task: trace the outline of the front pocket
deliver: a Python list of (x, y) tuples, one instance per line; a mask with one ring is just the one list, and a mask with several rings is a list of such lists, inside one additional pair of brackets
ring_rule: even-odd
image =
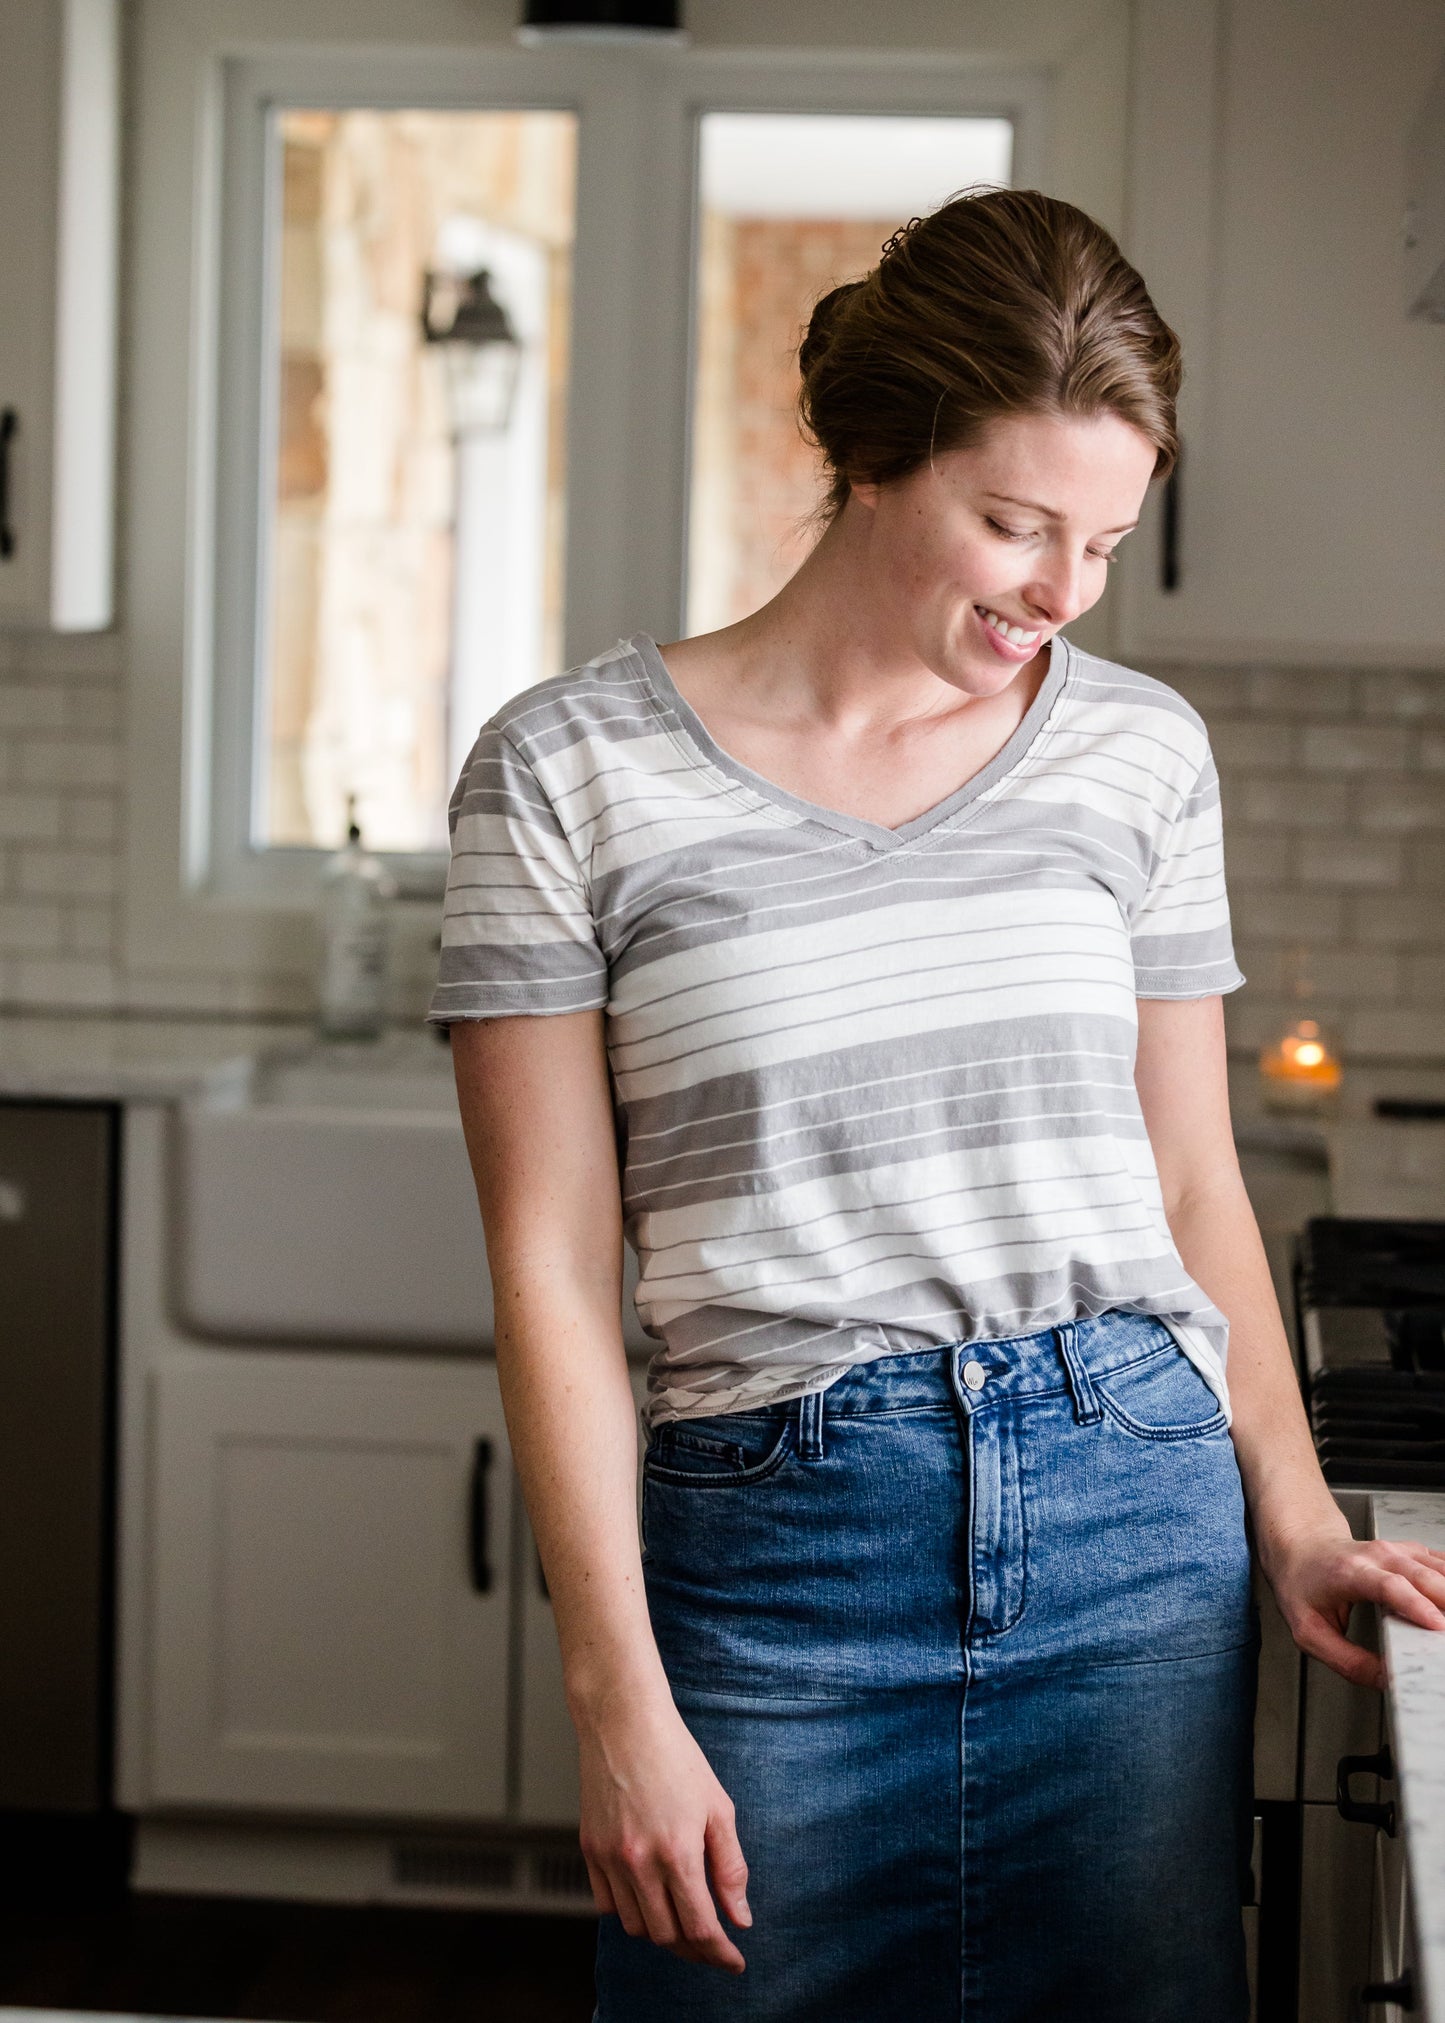
[(1098, 1376), (1090, 1372), (1093, 1387), (1109, 1416), (1126, 1432), (1138, 1438), (1162, 1441), (1204, 1438), (1226, 1427), (1227, 1417), (1211, 1387), (1181, 1346), (1176, 1343), (1141, 1360)]
[(668, 1421), (655, 1428), (644, 1457), (644, 1473), (650, 1479), (673, 1486), (711, 1488), (743, 1485), (774, 1473), (795, 1449), (796, 1404), (756, 1412), (720, 1414), (700, 1419)]

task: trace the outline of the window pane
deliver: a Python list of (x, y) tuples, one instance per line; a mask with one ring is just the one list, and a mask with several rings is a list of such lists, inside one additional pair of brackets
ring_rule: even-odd
[[(263, 537), (265, 597), (252, 829), (256, 844), (333, 847), (344, 833), (346, 796), (355, 793), (366, 842), (384, 850), (444, 849), (448, 792), (478, 726), (510, 694), (560, 670), (566, 393), (575, 200), (576, 117), (569, 112), (286, 111), (273, 121), (280, 187), (274, 375), (277, 432), (274, 489)], [(464, 278), (484, 269), (517, 343), (462, 348), (424, 338), (424, 275), (433, 272), (432, 328), (449, 328)]]
[(925, 215), (957, 190), (976, 183), (1007, 185), (1011, 175), (1012, 125), (1004, 119), (709, 113), (701, 121), (697, 305), (690, 500), (687, 629), (692, 634), (727, 624), (765, 603), (796, 569), (817, 536), (809, 518), (821, 494), (819, 464), (796, 423), (797, 348), (817, 297), (874, 266), (886, 239), (913, 215)]

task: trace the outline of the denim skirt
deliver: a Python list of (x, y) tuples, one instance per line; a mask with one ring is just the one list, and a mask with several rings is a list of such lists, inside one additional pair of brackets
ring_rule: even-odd
[(595, 2023), (962, 2023), (1245, 2023), (1248, 2001), (1242, 1916), (1252, 1839), (1252, 1740), (1259, 1641), (1241, 1478), (1216, 1396), (1164, 1326), (1146, 1315), (1114, 1311), (1026, 1336), (880, 1358), (854, 1367), (823, 1392), (761, 1409), (666, 1423), (654, 1430), (643, 1465), (643, 1562), (652, 1624), (678, 1709), (734, 1803), (754, 1925), (734, 1931), (744, 1973), (684, 1961), (600, 1918)]

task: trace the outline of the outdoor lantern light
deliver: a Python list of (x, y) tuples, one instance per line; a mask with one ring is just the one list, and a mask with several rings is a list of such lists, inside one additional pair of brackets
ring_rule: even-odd
[(508, 427), (523, 349), (505, 309), (492, 293), (487, 270), (461, 275), (427, 269), (424, 274), (421, 320), (426, 342), (442, 345), (453, 435), (502, 434)]
[(558, 41), (587, 41), (684, 42), (688, 39), (679, 22), (679, 0), (524, 0), (521, 22), (516, 31), (518, 41), (533, 44)]

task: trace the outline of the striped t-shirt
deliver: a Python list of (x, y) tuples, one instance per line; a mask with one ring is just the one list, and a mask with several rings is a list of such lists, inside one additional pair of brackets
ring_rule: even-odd
[(1194, 998), (1238, 987), (1226, 902), (1217, 778), (1201, 717), (1166, 684), (1052, 639), (1047, 676), (1018, 728), (994, 759), (927, 813), (894, 829), (817, 806), (779, 787), (720, 749), (672, 681), (653, 639), (643, 634), (512, 698), (480, 731), (449, 806), (453, 846), (432, 1022), (602, 1008), (618, 1119), (625, 1232), (639, 1259), (638, 1317), (660, 1344), (649, 1373), (647, 1422), (743, 1409), (824, 1387), (856, 1362), (937, 1345), (1007, 1339), (1113, 1308), (1164, 1320), (1228, 1410), (1226, 1320), (1184, 1268), (1172, 1240), (1135, 1087), (1136, 997)]

